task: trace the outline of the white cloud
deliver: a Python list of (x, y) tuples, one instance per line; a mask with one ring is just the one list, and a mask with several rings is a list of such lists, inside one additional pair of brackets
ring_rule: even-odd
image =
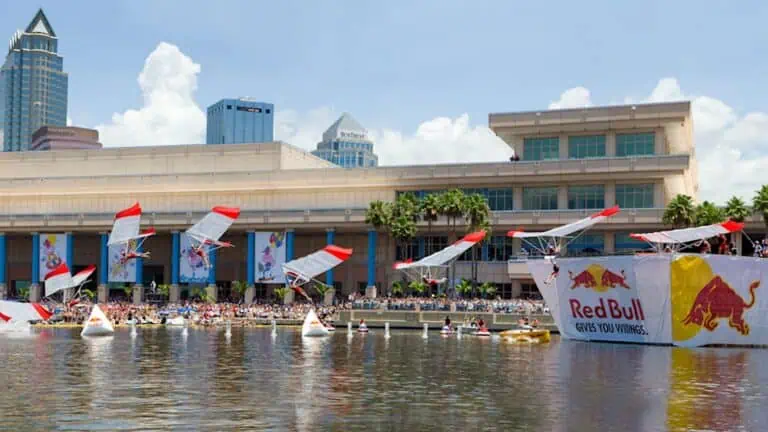
[(66, 126), (72, 126), (73, 124), (73, 123), (72, 119), (68, 116), (66, 118)]
[(559, 100), (551, 102), (548, 107), (550, 109), (557, 109), (580, 108), (592, 106), (590, 91), (584, 87), (576, 87), (567, 90), (562, 93)]
[(177, 46), (161, 42), (147, 58), (138, 79), (143, 97), (143, 106), (138, 109), (129, 109), (122, 113), (113, 114), (111, 123), (97, 126), (100, 133), (100, 139), (106, 147), (127, 146), (141, 146), (203, 143), (206, 124), (205, 112), (196, 104), (193, 97), (197, 87), (197, 76), (201, 71), (200, 65), (179, 50)]

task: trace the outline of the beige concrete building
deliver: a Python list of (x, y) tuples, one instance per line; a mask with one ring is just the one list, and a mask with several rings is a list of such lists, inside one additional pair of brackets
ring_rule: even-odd
[[(288, 230), (294, 237), (294, 258), (324, 246), (328, 240), (356, 250), (352, 258), (332, 273), (339, 293), (362, 292), (373, 281), (381, 294), (402, 276), (391, 269), (398, 251), (386, 233), (371, 234), (364, 220), (365, 209), (372, 200), (394, 200), (397, 192), (412, 191), (419, 194), (456, 187), (485, 195), (493, 211), (493, 235), (483, 250), (477, 279), (498, 284), (503, 298), (536, 293), (524, 264), (510, 259), (522, 247), (504, 236), (508, 229), (538, 230), (573, 221), (617, 203), (624, 211), (572, 243), (570, 253), (589, 248), (611, 253), (641, 246), (627, 235), (632, 231), (661, 229), (662, 208), (677, 193), (697, 194), (697, 177), (689, 102), (489, 115), (491, 128), (513, 147), (522, 160), (515, 162), (381, 167), (354, 169), (342, 169), (295, 147), (280, 142), (218, 146), (199, 145), (10, 153), (0, 153), (0, 262), (8, 261), (0, 277), (14, 294), (24, 284), (39, 282), (32, 275), (32, 233), (72, 233), (74, 267), (101, 263), (100, 235), (110, 229), (115, 212), (140, 201), (144, 210), (143, 223), (156, 228), (160, 234), (144, 243), (153, 256), (143, 262), (143, 281), (173, 282), (171, 260), (172, 232), (183, 231), (215, 205), (239, 206), (243, 213), (223, 239), (237, 246), (219, 251), (216, 267), (217, 284), (247, 279), (246, 232)], [(440, 220), (428, 231), (425, 223), (411, 246), (414, 255), (423, 256), (446, 245), (451, 237), (446, 220)], [(470, 262), (457, 262), (457, 277), (470, 276)], [(269, 295), (269, 288), (258, 288), (257, 295)]]

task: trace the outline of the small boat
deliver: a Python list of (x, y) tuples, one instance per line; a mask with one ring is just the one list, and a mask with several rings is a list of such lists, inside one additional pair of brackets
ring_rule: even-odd
[(357, 331), (360, 333), (367, 333), (370, 331), (365, 323), (361, 323), (358, 328)]
[(325, 327), (329, 332), (335, 332), (335, 327), (331, 324), (326, 324)]
[(475, 336), (484, 337), (490, 337), (491, 335), (490, 331), (486, 328), (488, 327), (482, 326), (484, 327), (480, 327), (474, 334)]
[(302, 326), (302, 337), (319, 337), (328, 336), (329, 332), (327, 328), (321, 323), (314, 310), (311, 309), (307, 314), (307, 315)]
[(454, 332), (453, 328), (449, 326), (443, 326), (440, 333), (442, 334), (440, 335), (452, 335)]
[(500, 336), (507, 341), (518, 343), (547, 343), (551, 341), (550, 331), (545, 329), (525, 328), (515, 329), (505, 331), (500, 333)]
[(114, 334), (114, 329), (110, 321), (99, 307), (98, 305), (95, 305), (80, 335), (84, 337), (97, 336), (109, 336)]

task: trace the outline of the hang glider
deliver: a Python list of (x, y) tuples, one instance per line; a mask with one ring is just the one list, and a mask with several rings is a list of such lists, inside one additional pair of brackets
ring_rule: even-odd
[(150, 252), (138, 252), (146, 239), (151, 236), (157, 234), (153, 227), (140, 232), (140, 227), (142, 210), (138, 202), (132, 206), (117, 213), (114, 220), (113, 227), (108, 240), (108, 245), (126, 245), (127, 247), (121, 251), (121, 262), (124, 263), (132, 259), (141, 258), (150, 258)]
[(84, 284), (88, 282), (88, 278), (94, 273), (96, 267), (92, 265), (74, 275), (70, 275), (70, 271), (65, 263), (63, 263), (50, 271), (45, 277), (45, 297), (49, 297), (59, 291), (71, 288), (76, 288), (80, 289)]
[(207, 249), (214, 250), (224, 247), (235, 247), (230, 243), (219, 241), (223, 235), (240, 215), (240, 209), (231, 207), (216, 206), (205, 216), (199, 221), (187, 230), (186, 234), (190, 239), (194, 252), (202, 258), (206, 268), (210, 266)]
[(323, 248), (306, 256), (293, 260), (282, 265), (283, 271), (289, 283), (289, 287), (306, 298), (311, 301), (309, 297), (302, 288), (303, 285), (313, 280), (317, 276), (335, 267), (349, 259), (353, 252), (353, 249), (349, 249), (334, 245), (328, 245)]
[[(544, 231), (540, 232), (527, 232), (520, 230), (512, 230), (507, 233), (508, 237), (516, 238), (520, 239), (538, 251), (545, 255), (557, 255), (562, 248), (566, 246), (594, 225), (605, 221), (612, 216), (620, 212), (618, 205), (593, 214), (580, 220)], [(536, 239), (538, 243), (534, 243), (527, 239)]]
[(678, 250), (685, 249), (689, 243), (702, 241), (710, 238), (735, 232), (742, 232), (745, 223), (730, 221), (700, 227), (688, 228), (664, 231), (645, 233), (631, 233), (630, 237), (647, 242), (657, 250), (668, 247), (673, 250)]
[(416, 277), (433, 286), (445, 282), (447, 278), (436, 278), (434, 274), (441, 268), (447, 267), (447, 264), (456, 259), (476, 244), (484, 239), (486, 235), (485, 231), (478, 231), (466, 235), (454, 243), (441, 250), (421, 259), (417, 261), (409, 260), (395, 263), (394, 268), (403, 271), (410, 276)]
[(0, 300), (0, 323), (26, 323), (32, 321), (46, 321), (54, 315), (46, 307), (39, 303), (24, 303), (13, 301)]

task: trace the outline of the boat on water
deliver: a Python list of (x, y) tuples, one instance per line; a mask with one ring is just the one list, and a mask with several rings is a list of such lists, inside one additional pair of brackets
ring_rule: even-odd
[(328, 336), (329, 332), (325, 325), (320, 321), (315, 312), (314, 309), (310, 309), (306, 316), (302, 326), (302, 337), (321, 337)]
[[(768, 346), (768, 328), (763, 323), (768, 307), (768, 302), (758, 300), (768, 281), (768, 259), (730, 255), (711, 255), (708, 240), (717, 237), (721, 243), (727, 241), (726, 236), (742, 235), (743, 223), (727, 221), (706, 226), (656, 232), (631, 234), (632, 238), (648, 242), (652, 252), (627, 255), (581, 257), (560, 257), (550, 253), (543, 259), (528, 259), (526, 264), (551, 312), (561, 337), (572, 340), (670, 345), (691, 347), (706, 346)], [(541, 233), (510, 231), (509, 236), (524, 239), (552, 239), (545, 252), (551, 252), (556, 241), (567, 241), (573, 235), (619, 211), (607, 210), (582, 220)]]
[(326, 323), (325, 328), (330, 332), (335, 332), (335, 327), (331, 324)]
[(530, 328), (528, 329), (512, 329), (501, 332), (499, 336), (504, 340), (517, 343), (548, 343), (551, 339), (550, 331), (545, 329), (538, 329)]
[(446, 325), (441, 328), (440, 334), (446, 336), (452, 335), (455, 333), (453, 328), (449, 325)]
[(491, 332), (489, 331), (487, 327), (484, 326), (479, 328), (473, 333), (474, 336), (483, 337), (489, 337), (491, 336)]
[(95, 304), (87, 321), (86, 319), (85, 325), (81, 333), (81, 337), (86, 337), (109, 336), (114, 334), (114, 328), (109, 320), (98, 305)]

